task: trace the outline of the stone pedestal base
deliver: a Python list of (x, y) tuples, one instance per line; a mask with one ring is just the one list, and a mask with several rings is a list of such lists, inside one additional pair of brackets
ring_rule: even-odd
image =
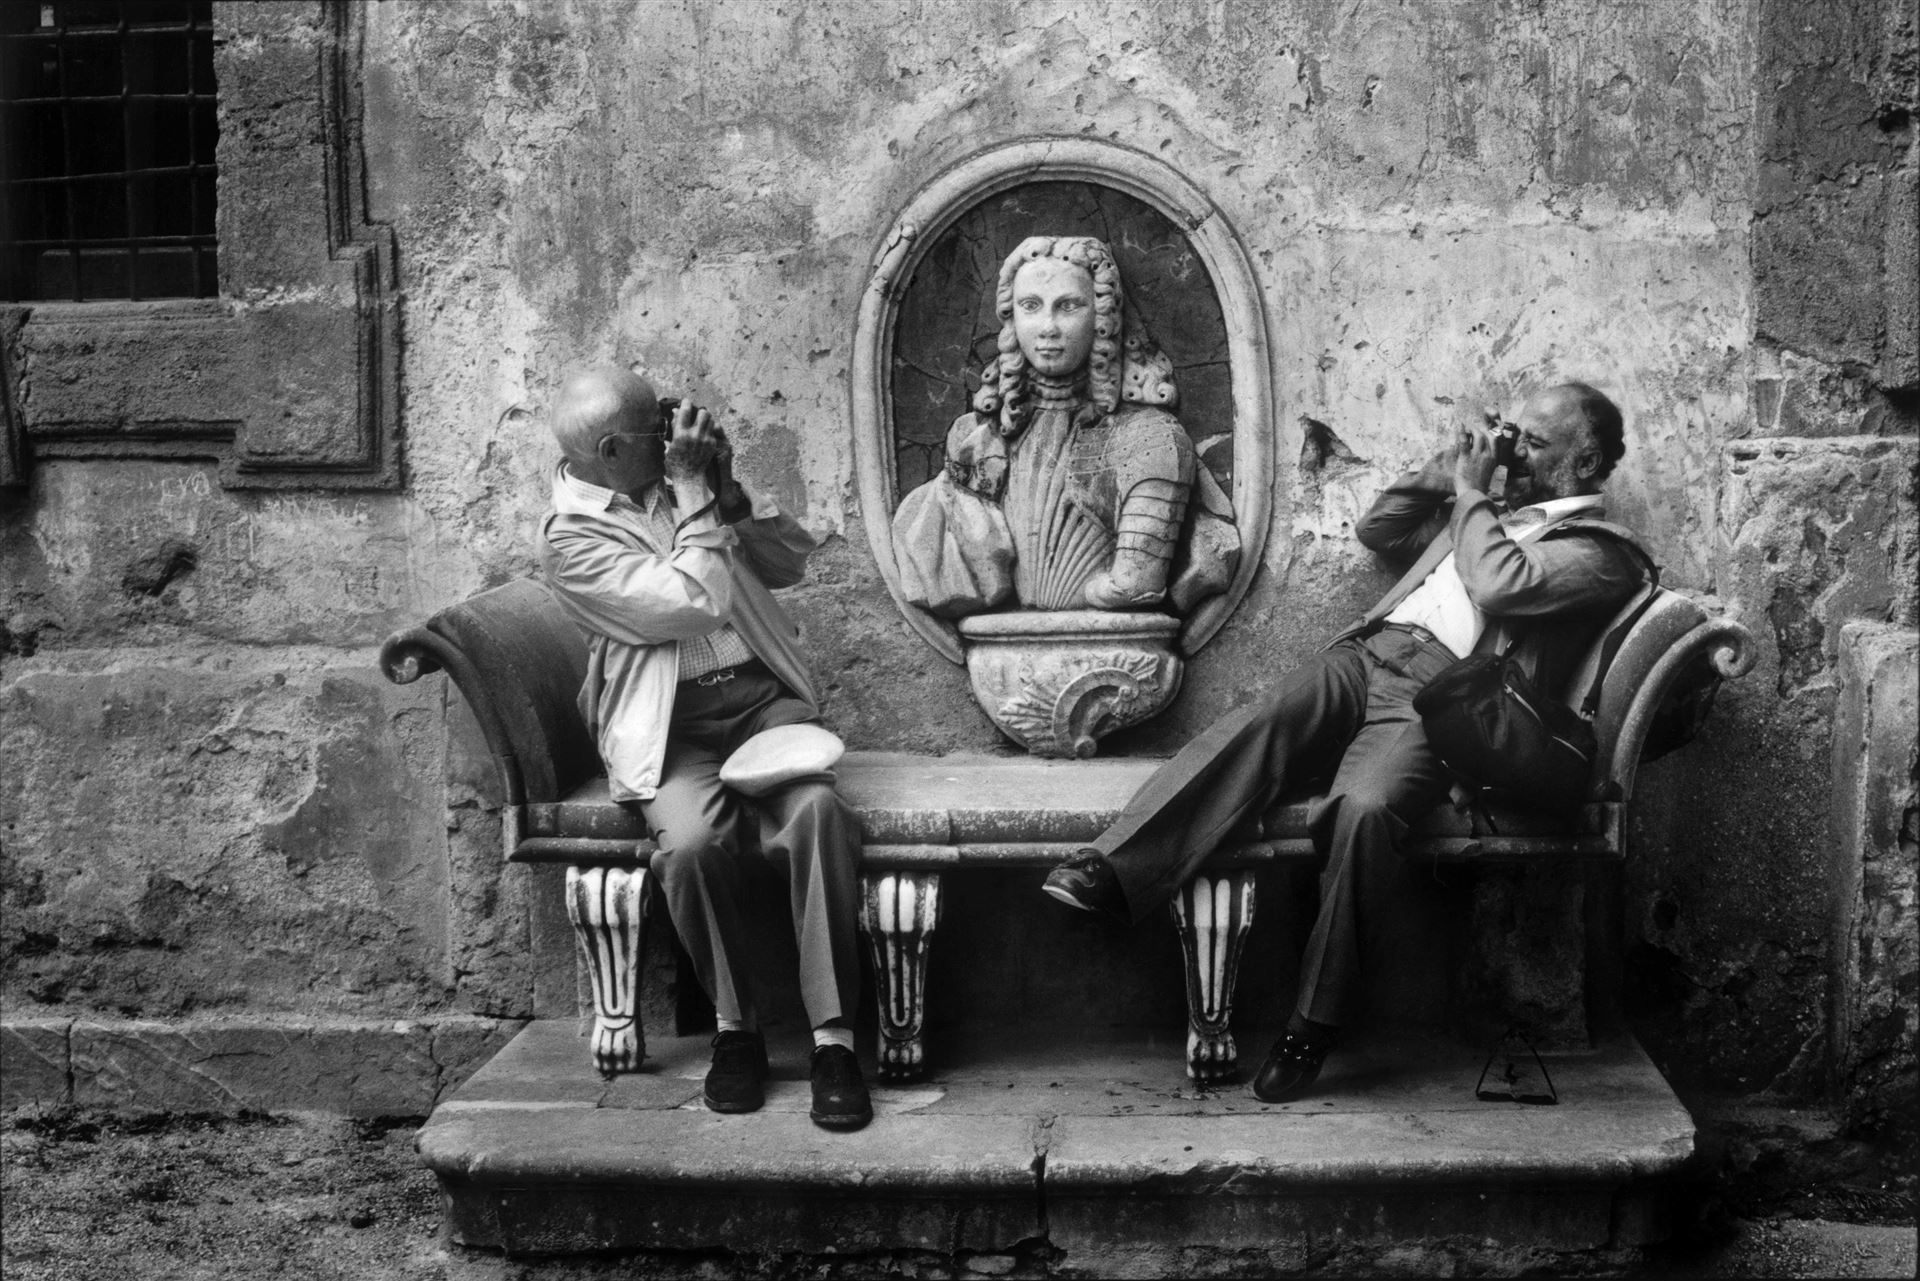
[(1077, 611), (1021, 611), (973, 616), (958, 622), (975, 697), (1001, 731), (1037, 756), (1088, 758), (1095, 754), (1099, 737), (1143, 721), (1165, 708), (1178, 691), (1184, 668), (1173, 647), (1181, 622), (1164, 614), (1081, 610)]

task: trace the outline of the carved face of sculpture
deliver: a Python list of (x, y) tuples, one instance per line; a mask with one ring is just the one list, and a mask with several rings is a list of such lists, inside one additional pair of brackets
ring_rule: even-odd
[(1093, 281), (1086, 269), (1056, 258), (1041, 258), (1023, 265), (1015, 276), (1013, 292), (1013, 323), (1018, 344), (1030, 365), (1042, 374), (1061, 377), (1085, 366), (1095, 338)]

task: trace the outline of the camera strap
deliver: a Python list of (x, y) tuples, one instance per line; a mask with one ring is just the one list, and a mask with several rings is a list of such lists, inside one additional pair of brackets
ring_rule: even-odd
[(714, 496), (693, 513), (681, 519), (675, 524), (674, 531), (676, 538), (684, 528), (708, 514), (715, 511), (718, 505), (718, 497)]
[(1593, 679), (1579, 709), (1581, 715), (1590, 721), (1596, 714), (1604, 681), (1610, 667), (1626, 637), (1652, 604), (1660, 589), (1660, 571), (1657, 564), (1632, 532), (1621, 526), (1598, 519), (1577, 517), (1557, 524), (1547, 535), (1582, 532), (1599, 535), (1625, 547), (1640, 564), (1646, 576), (1642, 585), (1615, 616), (1619, 621), (1609, 629), (1604, 639)]

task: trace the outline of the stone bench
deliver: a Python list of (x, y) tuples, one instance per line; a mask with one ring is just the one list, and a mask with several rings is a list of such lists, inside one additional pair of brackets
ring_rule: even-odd
[[(582, 945), (595, 1002), (592, 1054), (602, 1074), (637, 1070), (645, 1053), (637, 990), (653, 843), (639, 817), (611, 801), (596, 749), (575, 703), (586, 665), (586, 641), (536, 579), (489, 589), (387, 639), (380, 658), (384, 672), (398, 684), (444, 669), (473, 708), (497, 768), (504, 792), (503, 840), (508, 861), (566, 864), (566, 909)], [(940, 915), (942, 873), (962, 867), (1048, 867), (1076, 852), (1110, 823), (1158, 761), (1120, 758), (1070, 762), (984, 755), (940, 757), (854, 751), (838, 766), (839, 789), (863, 825), (861, 926), (870, 941), (878, 990), (881, 1074), (892, 1081), (912, 1080), (924, 1070), (925, 961)], [(1693, 598), (1663, 588), (1620, 647), (1595, 718), (1599, 749), (1590, 803), (1570, 818), (1442, 805), (1415, 831), (1407, 857), (1449, 864), (1601, 863), (1622, 861), (1637, 764), (1690, 740), (1707, 714), (1720, 679), (1742, 675), (1755, 661), (1751, 635), (1736, 621), (1710, 616)], [(1171, 903), (1186, 965), (1188, 1073), (1199, 1082), (1227, 1079), (1237, 1071), (1236, 1047), (1228, 1029), (1240, 952), (1254, 914), (1254, 870), (1263, 863), (1317, 858), (1306, 828), (1307, 799), (1290, 797), (1220, 851)], [(1598, 646), (1573, 689), (1587, 688)]]

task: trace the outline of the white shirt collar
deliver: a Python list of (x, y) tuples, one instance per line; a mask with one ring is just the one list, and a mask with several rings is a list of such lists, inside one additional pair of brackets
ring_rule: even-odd
[(1554, 499), (1520, 508), (1508, 514), (1503, 524), (1525, 527), (1556, 521), (1580, 514), (1601, 514), (1604, 510), (1604, 500), (1601, 494), (1596, 493)]

